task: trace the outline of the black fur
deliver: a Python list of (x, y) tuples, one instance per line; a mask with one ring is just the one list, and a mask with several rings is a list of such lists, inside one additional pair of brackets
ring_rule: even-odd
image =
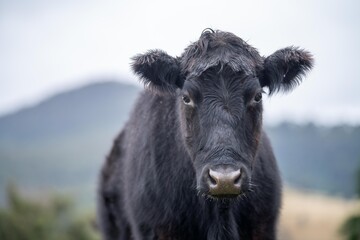
[(263, 85), (268, 87), (271, 94), (280, 90), (288, 91), (293, 89), (296, 85), (300, 84), (302, 78), (306, 73), (306, 72), (312, 68), (313, 62), (312, 55), (308, 52), (295, 47), (289, 47), (277, 51), (265, 59), (262, 83)]
[[(180, 57), (174, 58), (159, 50), (152, 51), (134, 58), (133, 69), (153, 91), (145, 90), (139, 98), (128, 122), (114, 143), (113, 148), (103, 167), (100, 179), (98, 199), (98, 214), (100, 226), (104, 239), (134, 239), (223, 240), (248, 239), (255, 240), (276, 239), (276, 226), (281, 200), (281, 183), (277, 166), (269, 141), (262, 129), (262, 105), (259, 95), (264, 87), (268, 87), (271, 93), (280, 89), (286, 90), (298, 83), (302, 74), (312, 66), (312, 58), (308, 52), (292, 48), (283, 49), (266, 58), (261, 57), (255, 49), (233, 34), (219, 31), (205, 30), (198, 41), (190, 45)], [(211, 196), (208, 187), (208, 172), (210, 168), (224, 165), (231, 166), (242, 170), (241, 194), (234, 198)]]
[(152, 89), (160, 93), (165, 92), (171, 93), (175, 92), (176, 88), (182, 87), (182, 83), (180, 75), (180, 69), (176, 59), (168, 55), (162, 50), (149, 50), (146, 54), (138, 55), (133, 58), (133, 62), (132, 67), (135, 73), (139, 75), (146, 86), (148, 86)]

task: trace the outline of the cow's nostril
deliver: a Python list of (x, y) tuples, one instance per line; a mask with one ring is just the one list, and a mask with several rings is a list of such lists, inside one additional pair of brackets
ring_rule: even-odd
[(241, 170), (237, 170), (235, 174), (234, 175), (234, 184), (237, 185), (240, 183), (242, 173)]
[(215, 176), (213, 171), (210, 169), (208, 173), (209, 177), (209, 180), (212, 185), (217, 185), (217, 183), (216, 176)]

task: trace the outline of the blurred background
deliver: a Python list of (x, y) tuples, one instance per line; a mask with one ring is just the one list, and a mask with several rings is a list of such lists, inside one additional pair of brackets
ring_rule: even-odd
[(125, 122), (133, 103), (142, 87), (130, 70), (129, 63), (132, 56), (150, 49), (162, 49), (174, 56), (180, 55), (187, 44), (197, 40), (203, 29), (208, 27), (234, 33), (258, 49), (263, 56), (269, 55), (278, 49), (292, 45), (304, 48), (312, 52), (316, 60), (314, 69), (294, 92), (287, 95), (279, 94), (265, 100), (264, 122), (277, 156), (285, 187), (282, 213), (279, 228), (279, 240), (303, 240), (360, 239), (360, 207), (359, 203), (360, 185), (360, 79), (359, 63), (360, 45), (360, 2), (352, 0), (311, 0), (199, 1), (113, 1), (79, 0), (75, 1), (15, 0), (0, 0), (0, 239), (10, 240), (27, 239), (99, 239), (95, 221), (95, 198), (97, 177), (101, 165), (111, 146), (112, 141)]

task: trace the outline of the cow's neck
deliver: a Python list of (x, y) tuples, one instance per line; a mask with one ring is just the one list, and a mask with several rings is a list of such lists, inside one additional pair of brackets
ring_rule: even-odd
[(225, 239), (230, 240), (234, 239), (239, 239), (238, 227), (233, 213), (231, 203), (227, 202), (216, 201), (211, 204), (210, 216), (211, 214), (210, 219), (212, 219), (207, 235), (207, 239), (212, 240), (221, 240)]

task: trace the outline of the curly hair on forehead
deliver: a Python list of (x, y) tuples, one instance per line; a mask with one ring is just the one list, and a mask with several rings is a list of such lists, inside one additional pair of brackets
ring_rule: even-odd
[(255, 48), (252, 47), (243, 40), (232, 33), (209, 29), (205, 29), (200, 36), (199, 40), (191, 44), (180, 57), (180, 61), (184, 75), (198, 76), (209, 68), (218, 65), (227, 65), (235, 71), (243, 71), (248, 74), (254, 74), (257, 66), (263, 64), (263, 59)]

